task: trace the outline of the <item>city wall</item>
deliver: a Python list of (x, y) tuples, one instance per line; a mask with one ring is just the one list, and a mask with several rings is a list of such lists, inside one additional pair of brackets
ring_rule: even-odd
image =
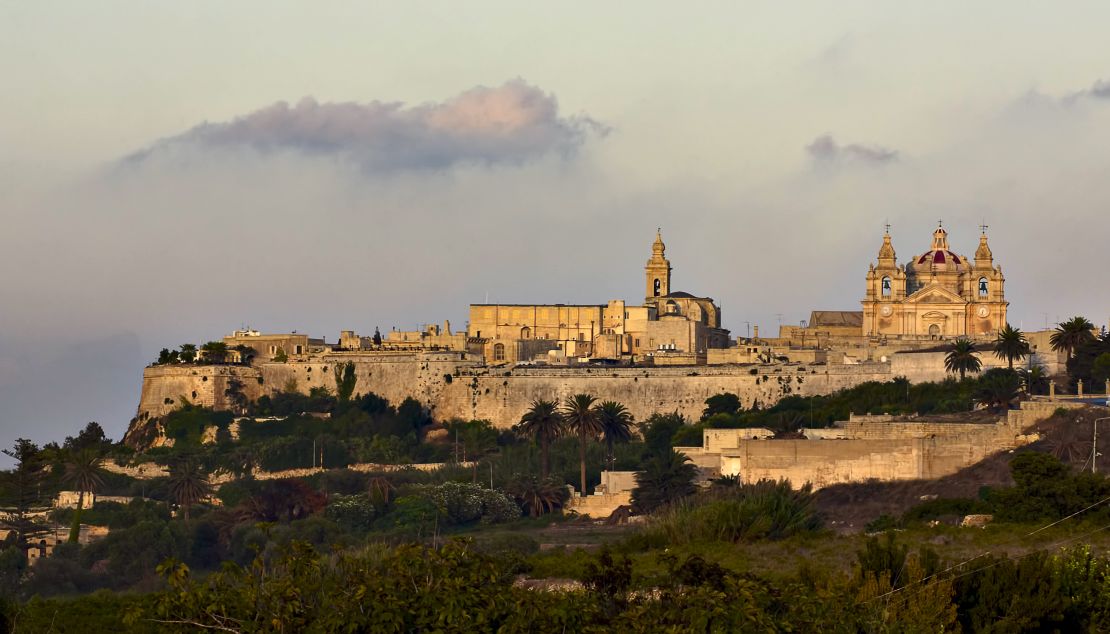
[(336, 388), (334, 371), (337, 364), (353, 361), (356, 369), (356, 394), (373, 392), (397, 404), (409, 396), (418, 399), (439, 421), (453, 418), (490, 420), (497, 427), (510, 427), (535, 399), (562, 400), (571, 395), (586, 391), (601, 400), (615, 400), (624, 404), (639, 421), (654, 413), (676, 411), (697, 420), (709, 396), (726, 392), (738, 394), (746, 408), (756, 403), (766, 406), (789, 394), (811, 395), (826, 394), (870, 380), (890, 380), (889, 364), (871, 363), (852, 365), (743, 365), (642, 368), (565, 368), (559, 367), (500, 369), (487, 368), (459, 353), (331, 354), (312, 361), (262, 364), (256, 368), (239, 366), (153, 366), (145, 369), (138, 414), (140, 421), (165, 415), (181, 406), (184, 399), (194, 404), (225, 410), (234, 404), (226, 392), (234, 381), (249, 400), (291, 388), (304, 393), (315, 387)]
[(305, 393), (317, 386), (336, 391), (335, 367), (349, 361), (355, 364), (357, 394), (374, 392), (397, 405), (409, 396), (421, 401), (436, 419), (485, 419), (502, 428), (512, 426), (535, 399), (560, 400), (580, 392), (623, 403), (639, 421), (657, 412), (677, 412), (697, 420), (708, 397), (727, 392), (737, 394), (746, 408), (771, 405), (786, 395), (824, 395), (868, 381), (886, 381), (901, 375), (915, 382), (943, 378), (943, 355), (923, 354), (895, 355), (891, 361), (850, 364), (789, 364), (763, 365), (743, 364), (659, 367), (539, 367), (491, 368), (482, 364), (480, 358), (457, 352), (384, 351), (374, 352), (330, 353), (308, 360), (261, 364), (254, 367), (227, 365), (167, 365), (146, 367), (138, 412), (138, 423), (168, 414), (186, 401), (221, 410), (235, 406), (228, 389), (239, 390), (248, 400), (290, 389)]

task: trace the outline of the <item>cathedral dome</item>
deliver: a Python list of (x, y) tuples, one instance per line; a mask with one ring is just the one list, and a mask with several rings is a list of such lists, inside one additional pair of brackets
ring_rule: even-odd
[(946, 231), (942, 227), (938, 227), (933, 236), (932, 248), (911, 261), (909, 268), (918, 273), (951, 272), (965, 272), (968, 268), (968, 262), (965, 258), (949, 250)]

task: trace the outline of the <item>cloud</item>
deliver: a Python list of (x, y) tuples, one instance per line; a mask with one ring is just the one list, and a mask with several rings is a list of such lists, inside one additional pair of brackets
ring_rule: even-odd
[(1068, 94), (1059, 100), (1066, 105), (1071, 105), (1079, 101), (1087, 99), (1103, 99), (1110, 100), (1110, 80), (1107, 80), (1099, 78), (1088, 88), (1084, 89)]
[(806, 151), (815, 162), (828, 164), (837, 163), (884, 164), (898, 160), (898, 151), (879, 146), (855, 144), (839, 145), (831, 135), (823, 135), (818, 137), (806, 147)]
[(560, 116), (556, 97), (517, 78), (498, 87), (477, 86), (443, 102), (408, 106), (401, 102), (319, 102), (309, 96), (292, 106), (282, 101), (226, 122), (203, 123), (177, 136), (164, 139), (125, 158), (123, 163), (132, 165), (198, 150), (205, 152), (248, 150), (264, 155), (282, 153), (335, 157), (350, 161), (369, 171), (438, 170), (461, 164), (517, 164), (551, 153), (572, 155), (590, 135), (603, 136), (609, 128), (586, 116)]

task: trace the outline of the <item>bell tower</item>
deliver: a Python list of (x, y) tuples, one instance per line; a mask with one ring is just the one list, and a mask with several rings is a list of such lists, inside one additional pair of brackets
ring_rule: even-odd
[(665, 246), (661, 237), (661, 229), (657, 229), (657, 235), (652, 247), (652, 255), (645, 266), (646, 286), (645, 298), (650, 299), (670, 294), (671, 263), (665, 258)]

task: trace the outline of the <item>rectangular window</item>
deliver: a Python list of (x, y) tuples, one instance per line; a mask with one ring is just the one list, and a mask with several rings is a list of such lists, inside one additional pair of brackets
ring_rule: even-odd
[(303, 349), (301, 345), (295, 345), (294, 348), (294, 353), (297, 354), (302, 354)]
[(640, 347), (640, 339), (638, 338), (637, 337), (634, 341), (634, 344), (636, 348)]

